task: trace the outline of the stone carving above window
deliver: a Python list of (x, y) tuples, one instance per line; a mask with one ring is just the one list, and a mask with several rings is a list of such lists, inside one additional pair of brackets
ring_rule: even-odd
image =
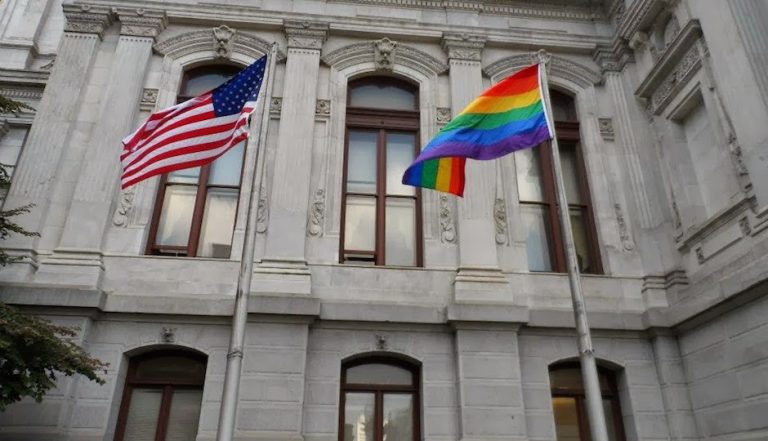
[(213, 29), (213, 49), (217, 58), (230, 58), (232, 53), (232, 47), (234, 38), (236, 31), (225, 25), (222, 25)]
[[(602, 75), (587, 67), (580, 64), (555, 55), (551, 55), (549, 67), (550, 76), (563, 78), (585, 88), (591, 87), (602, 83), (603, 79)], [(492, 78), (502, 74), (511, 73), (531, 64), (532, 53), (525, 53), (504, 58), (486, 66), (483, 70), (485, 74)]]
[[(271, 43), (256, 36), (245, 32), (238, 32), (223, 25), (216, 28), (211, 28), (183, 33), (158, 42), (153, 47), (155, 51), (162, 55), (177, 58), (196, 53), (210, 53), (212, 58), (221, 53), (225, 54), (229, 51), (227, 57), (231, 58), (232, 53), (239, 53), (254, 59), (258, 58), (271, 51)], [(227, 33), (222, 31), (222, 27), (232, 30), (233, 34), (224, 43)], [(286, 57), (284, 53), (278, 50), (277, 57), (278, 62), (284, 61)], [(217, 40), (216, 33), (217, 28), (222, 41)], [(220, 44), (224, 44), (223, 52), (219, 51)]]
[(386, 37), (374, 42), (374, 62), (377, 70), (381, 70), (392, 71), (394, 63), (394, 53), (398, 43), (392, 41)]
[[(430, 55), (415, 48), (393, 41), (389, 41), (395, 45), (392, 50), (390, 63), (393, 71), (396, 65), (404, 65), (426, 75), (438, 75), (447, 71), (449, 67)], [(340, 69), (364, 63), (371, 63), (376, 67), (376, 45), (382, 46), (381, 40), (353, 44), (342, 47), (322, 56), (321, 60), (327, 65)]]

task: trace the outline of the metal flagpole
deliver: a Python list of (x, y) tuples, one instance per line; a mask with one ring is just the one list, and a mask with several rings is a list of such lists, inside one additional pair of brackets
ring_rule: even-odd
[[(244, 242), (234, 308), (231, 336), (227, 360), (217, 436), (217, 441), (232, 441), (235, 428), (235, 417), (237, 405), (248, 310), (248, 301), (251, 285), (255, 245), (257, 210), (259, 195), (259, 187), (261, 174), (259, 170), (260, 152), (266, 149), (266, 138), (268, 130), (269, 116), (269, 103), (271, 99), (274, 70), (277, 52), (277, 43), (273, 43), (269, 55), (269, 61), (265, 76), (265, 86), (261, 104), (261, 121), (258, 127), (258, 135), (251, 188), (251, 195), (247, 213)], [(253, 137), (249, 137), (249, 142), (253, 142)]]
[(585, 388), (590, 429), (593, 441), (608, 441), (607, 430), (592, 340), (587, 318), (572, 229), (561, 166), (557, 137), (555, 133), (554, 122), (548, 87), (546, 65), (551, 57), (543, 50), (539, 50), (537, 56), (541, 78), (541, 88), (544, 100), (546, 116), (552, 131), (553, 138), (550, 144), (551, 148), (552, 163), (556, 184), (557, 203), (560, 216), (561, 230), (564, 241), (565, 250), (576, 328), (578, 335), (578, 345), (582, 376)]

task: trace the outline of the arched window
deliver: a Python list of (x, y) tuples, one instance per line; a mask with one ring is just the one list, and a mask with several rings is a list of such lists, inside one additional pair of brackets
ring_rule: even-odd
[(186, 351), (164, 351), (150, 353), (132, 358), (130, 362), (114, 441), (192, 441), (196, 439), (202, 399), (207, 360), (205, 356)]
[[(243, 159), (245, 143), (241, 143), (209, 165), (173, 172), (162, 176), (154, 210), (147, 247), (147, 254), (180, 256), (229, 258), (240, 190)], [(233, 76), (240, 70), (234, 66), (221, 65), (217, 66), (206, 66), (189, 70), (185, 73), (178, 98), (178, 103), (190, 99), (214, 88)]]
[[(588, 420), (585, 394), (579, 362), (567, 362), (550, 367), (549, 373), (557, 441), (592, 441)], [(598, 373), (607, 428), (609, 441), (624, 441), (625, 437), (617, 387), (614, 372), (598, 366)]]
[(339, 429), (339, 441), (418, 441), (420, 437), (420, 424), (419, 371), (418, 367), (390, 358), (367, 358), (343, 364), (341, 378), (341, 389)]
[(351, 82), (348, 91), (344, 171), (342, 194), (342, 221), (340, 262), (379, 265), (422, 266), (421, 215), (420, 192), (413, 187), (400, 184), (402, 175), (419, 151), (419, 121), (417, 89), (411, 84), (391, 78), (372, 77)]
[[(517, 180), (522, 222), (526, 231), (528, 265), (531, 271), (563, 272), (567, 271), (556, 198), (556, 188), (553, 175), (551, 149), (546, 143), (541, 146), (516, 152)], [(579, 125), (573, 99), (569, 96), (554, 90), (550, 92), (570, 215), (580, 270), (585, 273), (598, 274), (602, 272), (591, 201), (579, 133)]]

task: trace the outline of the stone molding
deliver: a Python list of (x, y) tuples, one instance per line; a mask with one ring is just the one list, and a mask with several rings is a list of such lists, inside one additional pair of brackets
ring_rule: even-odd
[(621, 72), (627, 64), (635, 62), (634, 54), (627, 42), (621, 39), (615, 38), (611, 45), (598, 45), (593, 52), (593, 59), (600, 68), (603, 74), (610, 71)]
[[(222, 44), (217, 39), (215, 32), (219, 27), (183, 33), (158, 42), (153, 47), (157, 53), (176, 59), (193, 53), (213, 51), (218, 54), (217, 48)], [(254, 35), (248, 33), (236, 32), (229, 42), (231, 46), (231, 53), (239, 53), (255, 59), (269, 53), (271, 49), (271, 43)], [(284, 53), (278, 50), (277, 57), (278, 62), (284, 61), (286, 57)]]
[(617, 36), (629, 41), (636, 32), (646, 30), (652, 26), (661, 11), (673, 9), (679, 0), (634, 0), (621, 16), (621, 20), (617, 27)]
[(303, 21), (286, 20), (284, 24), (284, 29), (287, 39), (289, 49), (321, 50), (323, 44), (327, 37), (328, 31), (328, 24), (319, 22)]
[(678, 35), (676, 39), (670, 44), (635, 92), (637, 96), (650, 100), (650, 111), (658, 116), (678, 92), (699, 69), (702, 63), (703, 42), (701, 27), (698, 20), (691, 20)]
[[(584, 88), (602, 84), (603, 80), (602, 75), (587, 67), (575, 62), (552, 54), (549, 65), (549, 71), (551, 76), (566, 79)], [(531, 63), (531, 53), (525, 53), (504, 58), (493, 63), (483, 68), (483, 72), (488, 76), (493, 78), (502, 73), (515, 71), (530, 65)]]
[(448, 57), (451, 61), (455, 60), (481, 62), (482, 52), (486, 41), (486, 37), (466, 34), (445, 34), (442, 40), (442, 46)]
[[(427, 76), (442, 74), (448, 70), (448, 66), (430, 55), (424, 52), (410, 46), (393, 42), (397, 44), (395, 48), (392, 52), (391, 65), (401, 64), (411, 68)], [(321, 59), (325, 64), (340, 70), (352, 66), (369, 62), (375, 63), (375, 50), (376, 41), (367, 41), (342, 47), (322, 56)]]
[(102, 38), (104, 30), (108, 28), (114, 21), (114, 12), (109, 8), (105, 6), (97, 6), (85, 4), (65, 4), (61, 6), (66, 20), (64, 32), (87, 34), (95, 34), (100, 38)]
[(117, 17), (121, 24), (120, 34), (123, 35), (139, 37), (146, 37), (154, 39), (165, 29), (168, 23), (167, 17), (164, 11), (160, 10), (150, 10), (141, 8), (133, 9), (125, 9), (119, 8), (117, 11)]
[(599, 130), (601, 137), (606, 141), (615, 141), (615, 132), (613, 124), (613, 119), (609, 117), (602, 117), (598, 119)]
[(508, 227), (506, 203), (503, 198), (496, 198), (494, 202), (493, 214), (495, 230), (495, 242), (499, 245), (508, 245)]

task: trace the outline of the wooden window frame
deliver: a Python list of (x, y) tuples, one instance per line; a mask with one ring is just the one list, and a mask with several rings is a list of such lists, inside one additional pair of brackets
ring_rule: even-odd
[(164, 441), (166, 437), (171, 407), (173, 392), (180, 389), (203, 391), (204, 380), (192, 382), (169, 377), (161, 380), (136, 380), (136, 371), (141, 361), (157, 357), (174, 356), (184, 357), (207, 366), (207, 357), (189, 351), (179, 350), (169, 350), (165, 351), (155, 351), (132, 358), (129, 362), (129, 367), (126, 379), (116, 427), (114, 441), (124, 441), (125, 432), (132, 395), (134, 388), (153, 388), (163, 390), (155, 435), (155, 441)]
[[(601, 389), (601, 398), (606, 399), (610, 401), (613, 415), (613, 422), (617, 432), (617, 441), (626, 441), (626, 436), (623, 424), (623, 420), (615, 372), (611, 370), (598, 366), (598, 376), (607, 379), (608, 391)], [(579, 436), (581, 441), (591, 441), (591, 432), (589, 426), (589, 422), (586, 405), (586, 397), (584, 389), (567, 389), (551, 387), (551, 394), (552, 398), (564, 397), (565, 398), (574, 398), (576, 404), (577, 418), (579, 425)], [(581, 364), (577, 361), (558, 364), (549, 368), (549, 373), (563, 369), (576, 369), (581, 370)]]
[[(413, 398), (412, 402), (413, 420), (413, 441), (421, 441), (421, 418), (420, 367), (407, 362), (389, 357), (373, 356), (354, 360), (343, 364), (340, 381), (340, 401), (338, 441), (344, 441), (346, 392), (365, 392), (374, 394), (374, 440), (367, 441), (383, 441), (383, 398), (385, 393), (397, 393), (410, 394)], [(352, 384), (347, 384), (346, 378), (348, 369), (368, 364), (384, 364), (401, 368), (408, 370), (412, 375), (412, 385)]]
[[(386, 134), (391, 133), (408, 133), (414, 135), (414, 159), (420, 152), (420, 114), (418, 110), (413, 111), (382, 109), (351, 106), (351, 88), (367, 84), (392, 85), (411, 91), (414, 95), (414, 108), (419, 109), (418, 87), (404, 81), (387, 77), (369, 77), (350, 82), (347, 89), (347, 101), (345, 131), (343, 170), (341, 203), (342, 207), (341, 216), (339, 263), (345, 263), (346, 255), (371, 256), (374, 266), (384, 266), (386, 261), (385, 249), (386, 235), (386, 198), (398, 198), (414, 200), (415, 210), (416, 267), (423, 267), (423, 218), (420, 189), (416, 187), (414, 196), (390, 195), (386, 194)], [(377, 177), (375, 194), (347, 192), (349, 149), (349, 129), (377, 132)], [(353, 250), (345, 248), (345, 236), (347, 196), (375, 197), (376, 201), (376, 217), (374, 251)]]
[[(189, 235), (186, 246), (167, 246), (157, 244), (157, 235), (167, 188), (169, 184), (167, 172), (161, 176), (155, 200), (148, 238), (145, 251), (146, 255), (158, 255), (190, 257), (197, 257), (200, 235), (204, 218), (205, 208), (208, 192), (211, 188), (222, 189), (238, 189), (238, 200), (235, 212), (235, 220), (239, 210), (240, 192), (242, 188), (242, 182), (245, 160), (245, 148), (241, 162), (240, 177), (238, 185), (213, 185), (209, 184), (210, 171), (213, 163), (200, 166), (200, 171), (197, 183), (170, 183), (171, 185), (188, 186), (197, 186)], [(180, 86), (180, 90), (185, 91), (191, 74), (225, 73), (234, 75), (239, 71), (239, 67), (227, 64), (196, 67), (184, 73)], [(180, 94), (176, 97), (178, 104), (194, 97)], [(235, 227), (233, 223), (233, 233)]]

